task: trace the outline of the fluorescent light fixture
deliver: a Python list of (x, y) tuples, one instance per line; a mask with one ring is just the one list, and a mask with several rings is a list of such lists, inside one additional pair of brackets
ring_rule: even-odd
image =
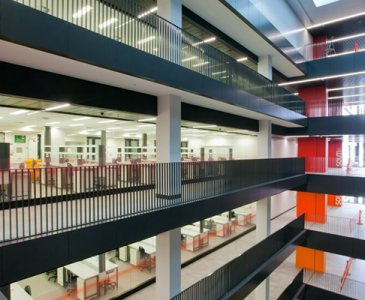
[(33, 128), (38, 126), (36, 125), (29, 125), (25, 126), (25, 128)]
[(119, 127), (110, 127), (112, 128), (107, 128), (107, 130), (113, 130), (122, 129)]
[(101, 121), (97, 122), (100, 124), (113, 123), (118, 121), (116, 120), (107, 120), (105, 121)]
[(153, 124), (150, 124), (146, 125), (140, 125), (136, 127), (142, 127), (140, 128), (145, 127), (155, 127), (155, 125)]
[(66, 135), (69, 136), (76, 136), (78, 134), (68, 134), (70, 135)]
[(125, 129), (122, 131), (137, 131), (139, 129)]
[(182, 59), (182, 62), (185, 62), (197, 59), (199, 57), (194, 56), (193, 57), (185, 58), (187, 59)]
[(350, 98), (364, 96), (365, 96), (365, 94), (355, 94), (353, 95), (345, 95), (333, 97), (328, 97), (329, 101), (331, 99), (335, 99)]
[(61, 123), (59, 122), (51, 122), (49, 123), (45, 123), (45, 125), (53, 125)]
[(184, 137), (186, 138), (181, 139), (184, 141), (188, 141), (188, 138)]
[(72, 127), (75, 127), (84, 126), (84, 124), (72, 124), (68, 126)]
[(293, 93), (293, 95), (298, 96), (300, 94), (298, 93)]
[(232, 131), (226, 131), (229, 133), (241, 133), (248, 132), (248, 130), (244, 130), (238, 131), (239, 130), (234, 130)]
[(0, 119), (3, 119), (3, 117), (0, 117)]
[(149, 42), (155, 39), (155, 36), (151, 36), (149, 37), (148, 37), (137, 42), (139, 45)]
[(249, 59), (246, 57), (241, 58), (237, 59), (237, 62), (245, 61)]
[(335, 39), (330, 40), (328, 41), (335, 42), (351, 39), (365, 36), (365, 33), (360, 33), (362, 34), (359, 34), (348, 36), (343, 37)]
[(91, 117), (82, 117), (80, 118), (72, 119), (72, 121), (79, 121), (91, 119)]
[(212, 73), (213, 76), (226, 73), (228, 71), (220, 71), (222, 72), (218, 72)]
[(365, 86), (365, 85), (360, 85), (360, 86), (344, 87), (339, 88), (327, 89), (328, 92), (335, 91), (346, 90), (358, 88), (364, 88)]
[(158, 10), (158, 7), (155, 7), (139, 15), (138, 14), (138, 18), (142, 18)]
[(28, 115), (28, 116), (36, 114), (42, 112), (40, 111), (36, 111), (32, 112), (26, 115)]
[(200, 126), (195, 126), (192, 128), (214, 128), (218, 126), (216, 125), (204, 125)]
[(157, 119), (155, 118), (149, 118), (147, 119), (141, 119), (137, 121), (140, 122), (145, 122), (150, 121), (154, 121)]
[(140, 134), (138, 134), (134, 137), (141, 138), (142, 138), (142, 135)]
[(329, 21), (318, 24), (316, 24), (312, 26), (307, 27), (307, 29), (310, 29), (323, 26), (334, 23), (342, 21), (353, 18), (357, 18), (356, 17), (365, 15), (365, 12), (361, 12), (361, 13), (356, 14), (340, 18), (331, 20)]
[(329, 79), (341, 78), (346, 77), (358, 75), (365, 74), (365, 71), (360, 71), (362, 72), (356, 72), (343, 74), (330, 76), (317, 78), (308, 79), (304, 80), (288, 82), (279, 84), (279, 86), (284, 86), (297, 84), (311, 82), (328, 80)]
[(9, 133), (13, 132), (9, 130), (7, 131), (2, 131), (2, 133)]
[(19, 115), (24, 114), (28, 112), (27, 110), (21, 110), (17, 111), (10, 113), (12, 115)]
[(192, 46), (196, 46), (204, 43), (208, 43), (212, 42), (216, 40), (216, 37), (211, 37), (209, 38), (208, 38), (202, 41), (192, 44)]
[(74, 14), (73, 13), (73, 18), (79, 18), (81, 17), (92, 10), (92, 7), (88, 5), (84, 7), (78, 11)]
[(204, 62), (200, 63), (197, 64), (191, 66), (193, 67), (197, 67), (209, 64), (209, 62)]
[(118, 21), (118, 19), (114, 18), (112, 18), (106, 21), (101, 24), (99, 24), (99, 28), (102, 29), (103, 29)]
[(66, 107), (70, 106), (70, 104), (64, 104), (62, 105), (56, 106), (44, 109), (46, 110), (44, 111), (50, 111)]
[(319, 7), (333, 3), (340, 1), (338, 0), (313, 0), (313, 1), (317, 8), (318, 7)]
[(131, 137), (131, 135), (129, 134), (123, 134), (123, 137)]

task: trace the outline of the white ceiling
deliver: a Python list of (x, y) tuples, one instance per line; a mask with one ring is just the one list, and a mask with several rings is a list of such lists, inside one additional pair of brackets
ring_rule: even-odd
[(365, 12), (365, 0), (342, 0), (318, 7), (316, 7), (315, 3), (311, 0), (286, 0), (291, 6), (306, 27), (309, 27), (318, 24), (341, 18), (348, 16)]

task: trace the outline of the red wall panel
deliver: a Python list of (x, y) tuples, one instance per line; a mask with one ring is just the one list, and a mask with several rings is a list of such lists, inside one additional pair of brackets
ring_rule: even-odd
[(327, 101), (328, 95), (326, 86), (323, 86), (319, 87), (307, 88), (299, 89), (298, 92), (299, 97), (303, 99), (306, 103), (306, 116), (309, 117), (319, 117), (326, 116), (327, 114)]
[(323, 55), (326, 48), (327, 36), (318, 36), (320, 37), (315, 37), (313, 40), (313, 60), (321, 59), (324, 55)]
[(327, 143), (326, 138), (298, 138), (298, 157), (306, 157), (305, 168), (305, 172), (311, 172), (322, 173), (326, 172), (326, 147)]
[(331, 168), (341, 168), (342, 166), (342, 141), (329, 141), (328, 144), (328, 167)]

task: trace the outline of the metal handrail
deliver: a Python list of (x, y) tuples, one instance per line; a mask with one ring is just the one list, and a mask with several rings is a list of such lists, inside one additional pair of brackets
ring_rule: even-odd
[[(305, 102), (268, 79), (201, 40), (155, 14), (155, 11), (150, 11), (131, 0), (103, 0), (15, 0), (14, 1), (23, 4), (97, 33), (174, 63), (234, 87), (241, 89), (258, 97), (301, 114), (304, 112)], [(257, 101), (258, 106), (268, 104), (261, 104)]]

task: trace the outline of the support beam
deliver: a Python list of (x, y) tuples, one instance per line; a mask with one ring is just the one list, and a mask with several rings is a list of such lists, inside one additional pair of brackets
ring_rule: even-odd
[[(157, 235), (156, 242), (156, 291), (157, 299), (162, 300), (168, 300), (180, 293), (181, 289), (181, 229), (177, 228), (170, 231)], [(181, 98), (171, 95), (166, 95), (158, 98), (158, 111), (156, 131), (156, 145), (157, 163), (180, 163), (181, 159)], [(181, 196), (180, 164), (176, 164), (167, 166), (168, 173), (164, 167), (163, 185), (157, 181), (157, 197), (161, 201), (178, 201)], [(162, 185), (165, 188), (158, 188)], [(161, 179), (161, 176), (156, 177)]]
[[(271, 197), (267, 197), (258, 201), (257, 204), (256, 231), (256, 242), (258, 243), (270, 235), (271, 231)], [(258, 158), (271, 158), (272, 152), (272, 140), (272, 126), (271, 121), (263, 120), (259, 122), (258, 147)], [(269, 300), (269, 278), (268, 278), (260, 284), (255, 291), (255, 296), (256, 300)]]
[(259, 73), (269, 79), (272, 80), (272, 60), (271, 56), (267, 55), (265, 56), (261, 56), (259, 57), (258, 68), (258, 73)]

